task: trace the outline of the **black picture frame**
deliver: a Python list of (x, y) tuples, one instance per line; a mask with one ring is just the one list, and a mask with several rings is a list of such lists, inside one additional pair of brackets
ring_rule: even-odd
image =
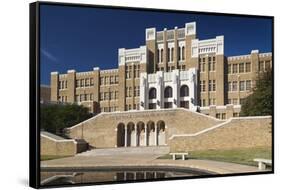
[[(205, 15), (227, 16), (238, 17), (272, 19), (272, 61), (273, 79), (274, 77), (274, 17), (272, 16), (237, 14), (210, 12), (191, 11), (183, 10), (172, 10), (149, 8), (122, 7), (120, 6), (109, 6), (85, 4), (71, 3), (65, 3), (41, 1), (32, 3), (29, 6), (30, 23), (29, 24), (29, 36), (30, 40), (29, 55), (30, 63), (29, 67), (30, 72), (29, 85), (30, 86), (29, 93), (29, 123), (30, 121), (29, 135), (29, 185), (34, 188), (44, 188), (76, 186), (96, 185), (105, 184), (136, 183), (135, 182), (161, 181), (187, 179), (202, 178), (226, 177), (250, 175), (273, 174), (275, 170), (274, 157), (274, 92), (274, 88), (272, 88), (273, 99), (272, 116), (272, 171), (242, 173), (224, 174), (189, 177), (183, 177), (159, 179), (148, 180), (128, 181), (109, 182), (87, 183), (71, 185), (56, 185), (44, 187), (40, 185), (40, 114), (40, 45), (40, 5), (51, 5), (69, 7), (103, 8), (107, 9), (144, 11), (155, 12), (187, 13), (191, 13)], [(274, 79), (273, 81), (273, 87), (274, 85)]]

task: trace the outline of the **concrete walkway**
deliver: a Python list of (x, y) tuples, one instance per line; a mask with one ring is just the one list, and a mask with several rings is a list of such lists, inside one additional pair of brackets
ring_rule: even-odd
[(103, 149), (99, 149), (93, 150), (71, 157), (52, 160), (46, 161), (41, 161), (41, 169), (86, 169), (111, 168), (134, 167), (159, 167), (188, 168), (201, 170), (219, 174), (242, 173), (251, 172), (255, 172), (259, 171), (257, 167), (250, 166), (238, 164), (214, 161), (206, 160), (196, 160), (192, 159), (186, 160), (157, 159), (159, 157), (168, 153), (170, 148), (164, 147), (148, 147), (146, 148), (125, 148)]

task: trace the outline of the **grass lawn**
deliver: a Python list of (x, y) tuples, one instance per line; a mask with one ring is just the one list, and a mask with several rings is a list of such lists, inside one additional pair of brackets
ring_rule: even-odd
[(68, 157), (71, 157), (69, 156), (63, 156), (49, 155), (41, 155), (40, 158), (41, 161), (51, 160), (56, 159)]
[[(190, 151), (189, 154), (189, 158), (194, 159), (200, 159), (211, 160), (229, 162), (237, 163), (241, 164), (257, 166), (257, 163), (252, 160), (256, 158), (272, 159), (271, 147), (260, 147), (258, 148), (237, 149), (227, 150), (215, 150), (195, 151)], [(172, 159), (172, 157), (168, 154), (157, 158), (160, 159)]]

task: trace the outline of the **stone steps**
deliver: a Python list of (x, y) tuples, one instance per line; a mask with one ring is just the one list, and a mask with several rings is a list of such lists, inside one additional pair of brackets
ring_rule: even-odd
[(143, 154), (153, 155), (164, 154), (168, 154), (170, 150), (169, 146), (152, 146), (148, 147), (125, 147), (111, 148), (97, 149), (93, 149), (76, 155), (79, 156), (98, 156), (117, 155), (127, 155), (134, 154), (132, 155)]

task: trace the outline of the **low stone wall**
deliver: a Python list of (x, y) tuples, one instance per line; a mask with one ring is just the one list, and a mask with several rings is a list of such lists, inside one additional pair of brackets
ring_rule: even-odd
[(76, 154), (87, 150), (88, 148), (88, 144), (84, 141), (79, 141), (72, 139), (56, 139), (51, 137), (44, 134), (41, 134), (40, 140), (41, 142), (40, 151), (41, 155), (60, 156), (72, 156)]
[(271, 116), (266, 116), (264, 117), (250, 117), (232, 118), (228, 120), (223, 123), (197, 133), (193, 133), (177, 135), (170, 137), (169, 142), (171, 152), (175, 152), (190, 151), (199, 150), (222, 149), (246, 148), (257, 147), (272, 147), (272, 120)]
[[(194, 133), (205, 129), (211, 127), (215, 125), (223, 122), (223, 121), (203, 114), (180, 108), (175, 109), (152, 110), (138, 111), (117, 112), (113, 113), (101, 113), (96, 116), (65, 130), (68, 136), (73, 139), (83, 139), (88, 142), (90, 146), (98, 148), (111, 148), (117, 146), (117, 127), (119, 123), (124, 123), (125, 126), (129, 123), (134, 123), (135, 126), (138, 122), (142, 122), (146, 124), (153, 121), (156, 125), (158, 121), (165, 121), (165, 139), (170, 139), (168, 138), (175, 134), (190, 133)], [(168, 140), (166, 140), (166, 144), (169, 144)]]

